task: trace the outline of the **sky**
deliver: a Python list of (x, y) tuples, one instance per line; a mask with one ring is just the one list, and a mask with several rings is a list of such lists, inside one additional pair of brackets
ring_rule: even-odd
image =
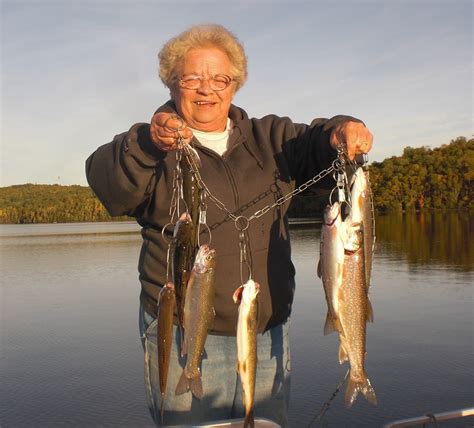
[(216, 23), (224, 25), (243, 42), (248, 59), (249, 81), (235, 96), (234, 102), (255, 118), (271, 114), (290, 117), (293, 121), (308, 123), (314, 118), (346, 114), (362, 119), (374, 135), (374, 145), (368, 161), (381, 161), (388, 157), (401, 155), (404, 147), (437, 147), (461, 136), (472, 138), (473, 106), (472, 44), (473, 4), (472, 0), (347, 0), (343, 1), (261, 0), (214, 1), (150, 0), (0, 0), (1, 28), (1, 108), (0, 187), (26, 183), (87, 185), (84, 170), (85, 159), (98, 147), (138, 122), (149, 122), (153, 112), (169, 98), (169, 93), (158, 77), (158, 52), (167, 41), (193, 24)]

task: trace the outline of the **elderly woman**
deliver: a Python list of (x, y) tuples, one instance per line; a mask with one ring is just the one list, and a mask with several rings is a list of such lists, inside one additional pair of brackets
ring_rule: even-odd
[[(140, 326), (145, 345), (145, 381), (149, 407), (156, 424), (160, 425), (160, 396), (156, 371), (156, 323), (158, 294), (166, 280), (167, 244), (162, 236), (162, 229), (171, 221), (169, 213), (179, 136), (194, 147), (200, 158), (200, 175), (210, 191), (231, 213), (248, 218), (331, 165), (337, 154), (336, 148), (339, 143), (345, 143), (349, 157), (368, 152), (372, 144), (372, 135), (360, 120), (345, 116), (313, 120), (311, 124), (297, 124), (286, 118), (271, 115), (258, 119), (249, 117), (244, 110), (232, 104), (233, 97), (247, 78), (247, 65), (243, 47), (231, 33), (219, 25), (193, 26), (167, 43), (159, 54), (161, 79), (170, 90), (171, 100), (159, 107), (150, 122), (133, 125), (128, 132), (117, 135), (111, 143), (99, 147), (87, 160), (87, 176), (91, 187), (111, 214), (133, 216), (142, 227), (143, 244), (139, 262), (139, 276), (142, 288), (140, 299)], [(236, 328), (239, 307), (233, 302), (233, 293), (241, 283), (239, 230), (225, 211), (211, 200), (207, 200), (207, 223), (212, 231), (212, 247), (216, 250), (217, 258), (214, 307), (215, 319), (206, 341), (201, 370), (204, 395), (200, 401), (190, 393), (175, 396), (174, 389), (182, 372), (183, 359), (179, 357), (179, 329), (174, 328), (175, 337), (168, 378), (164, 420), (167, 425), (194, 424), (243, 416), (242, 391), (236, 370)], [(286, 214), (289, 200), (260, 216), (253, 218), (244, 232), (253, 277), (260, 285), (258, 321), (258, 361), (254, 413), (258, 417), (266, 417), (286, 427), (289, 400), (290, 362), (288, 331), (295, 284), (295, 271), (290, 256), (290, 244)]]

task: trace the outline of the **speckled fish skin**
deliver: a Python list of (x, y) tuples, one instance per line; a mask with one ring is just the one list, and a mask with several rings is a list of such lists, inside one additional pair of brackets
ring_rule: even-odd
[(326, 207), (324, 211), (324, 221), (321, 232), (320, 245), (320, 258), (318, 266), (318, 275), (322, 280), (324, 288), (328, 309), (326, 320), (324, 327), (324, 335), (340, 330), (337, 316), (339, 304), (338, 296), (342, 285), (344, 256), (344, 222), (342, 222), (341, 203), (336, 201), (335, 203)]
[(372, 309), (367, 292), (363, 241), (364, 237), (363, 230), (360, 224), (355, 226), (350, 224), (350, 218), (345, 219), (348, 223), (345, 244), (346, 249), (344, 258), (342, 286), (338, 294), (339, 304), (337, 312), (338, 323), (340, 327), (339, 335), (340, 339), (339, 360), (341, 364), (348, 359), (350, 366), (350, 372), (345, 397), (346, 406), (351, 407), (360, 391), (370, 403), (377, 405), (377, 399), (364, 368), (366, 352), (366, 324), (373, 319)]
[(176, 303), (175, 288), (173, 283), (169, 282), (164, 285), (159, 294), (158, 299), (157, 324), (157, 338), (158, 360), (159, 382), (161, 397), (161, 418), (163, 423), (163, 417), (164, 403), (167, 386), (167, 382), (173, 338), (173, 326), (174, 314)]
[(351, 206), (350, 215), (352, 224), (355, 225), (361, 224), (363, 229), (364, 239), (363, 248), (364, 246), (365, 268), (366, 284), (368, 289), (371, 284), (371, 278), (372, 260), (375, 242), (375, 236), (374, 221), (372, 205), (372, 196), (368, 174), (363, 168), (359, 167), (353, 175), (351, 189)]
[(253, 411), (257, 363), (257, 326), (258, 304), (257, 298), (260, 290), (260, 285), (251, 279), (250, 279), (235, 291), (233, 298), (235, 303), (239, 303), (239, 312), (236, 337), (237, 339), (237, 369), (243, 389), (243, 401), (245, 412), (244, 428), (250, 427), (254, 428), (254, 416)]
[(204, 244), (199, 248), (187, 288), (184, 311), (184, 342), (182, 352), (183, 355), (187, 355), (187, 361), (180, 379), (176, 388), (176, 395), (182, 394), (190, 390), (196, 398), (201, 399), (203, 396), (203, 392), (200, 368), (201, 360), (208, 332), (212, 325), (215, 314), (214, 307), (216, 254), (214, 250), (209, 249), (208, 245)]
[(193, 264), (194, 250), (193, 240), (194, 232), (194, 226), (189, 214), (185, 212), (180, 217), (176, 223), (174, 230), (172, 244), (172, 281), (175, 286), (176, 300), (176, 305), (178, 317), (178, 322), (183, 334), (185, 297), (187, 285)]

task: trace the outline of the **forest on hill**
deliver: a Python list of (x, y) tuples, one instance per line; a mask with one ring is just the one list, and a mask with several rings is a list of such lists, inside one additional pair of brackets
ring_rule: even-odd
[(416, 148), (406, 147), (403, 152), (402, 156), (388, 158), (379, 163), (375, 162), (370, 165), (370, 177), (374, 198), (375, 207), (379, 211), (404, 210), (428, 208), (441, 209), (474, 208), (474, 138), (468, 140), (464, 137), (459, 137), (450, 143), (437, 148), (431, 149), (427, 147)]
[[(459, 137), (448, 144), (433, 149), (426, 147), (416, 148), (406, 147), (401, 156), (388, 158), (381, 162), (373, 162), (369, 167), (375, 210), (381, 211), (425, 209), (429, 208), (440, 209), (474, 208), (474, 139)], [(0, 224), (86, 222), (121, 220), (130, 220), (127, 216), (112, 218), (110, 216), (89, 187), (76, 185), (68, 186), (57, 185), (25, 184), (0, 188)], [(328, 193), (321, 194), (309, 188), (304, 194), (295, 197), (289, 211), (289, 217), (319, 217), (328, 199)]]

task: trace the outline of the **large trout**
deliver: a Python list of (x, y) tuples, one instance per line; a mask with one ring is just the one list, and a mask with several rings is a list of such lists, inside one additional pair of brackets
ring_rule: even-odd
[(239, 312), (237, 326), (237, 368), (240, 378), (243, 390), (243, 402), (245, 409), (245, 415), (244, 428), (250, 427), (254, 428), (254, 418), (253, 411), (257, 362), (257, 312), (258, 308), (257, 297), (261, 286), (250, 278), (246, 283), (239, 287), (235, 292), (233, 296), (234, 302), (239, 303)]
[(173, 326), (174, 312), (176, 304), (175, 291), (174, 283), (169, 282), (164, 285), (159, 294), (158, 299), (157, 324), (157, 338), (158, 360), (159, 382), (161, 397), (161, 419), (163, 423), (164, 402), (165, 398), (172, 345), (173, 335)]
[(213, 303), (214, 301), (215, 288), (214, 283), (216, 259), (215, 250), (210, 250), (206, 243), (199, 248), (187, 288), (184, 311), (184, 342), (182, 352), (183, 355), (187, 355), (187, 361), (177, 385), (176, 390), (176, 395), (182, 394), (190, 390), (196, 398), (201, 399), (203, 396), (203, 392), (200, 368), (201, 360), (208, 331), (212, 326), (215, 314)]
[(330, 206), (326, 207), (324, 214), (324, 222), (321, 233), (321, 246), (318, 273), (323, 282), (328, 308), (328, 312), (324, 329), (325, 335), (333, 331), (338, 331), (340, 340), (339, 357), (339, 363), (349, 360), (350, 368), (350, 374), (345, 397), (346, 405), (351, 406), (360, 392), (373, 404), (377, 403), (375, 393), (368, 379), (364, 366), (366, 352), (365, 348), (366, 336), (366, 323), (373, 320), (373, 312), (368, 296), (368, 289), (366, 265), (366, 247), (364, 247), (364, 224), (367, 220), (363, 194), (368, 189), (363, 185), (365, 176), (356, 174), (351, 195), (351, 209), (349, 214), (343, 222), (341, 216), (341, 203), (337, 202)]
[(369, 300), (366, 279), (364, 247), (363, 246), (364, 235), (361, 225), (351, 225), (349, 216), (345, 221), (346, 227), (345, 249), (342, 284), (338, 294), (337, 324), (339, 328), (339, 336), (340, 340), (339, 357), (340, 364), (348, 360), (350, 365), (350, 373), (345, 395), (346, 406), (351, 407), (360, 391), (370, 403), (377, 405), (376, 397), (365, 370), (364, 365), (366, 353), (366, 323), (373, 320), (373, 314), (371, 304)]
[(366, 285), (370, 288), (371, 280), (372, 257), (375, 243), (375, 233), (373, 211), (373, 206), (372, 195), (368, 178), (368, 173), (363, 170), (360, 166), (353, 175), (351, 187), (350, 214), (352, 224), (361, 225), (364, 237), (363, 243), (365, 262)]

